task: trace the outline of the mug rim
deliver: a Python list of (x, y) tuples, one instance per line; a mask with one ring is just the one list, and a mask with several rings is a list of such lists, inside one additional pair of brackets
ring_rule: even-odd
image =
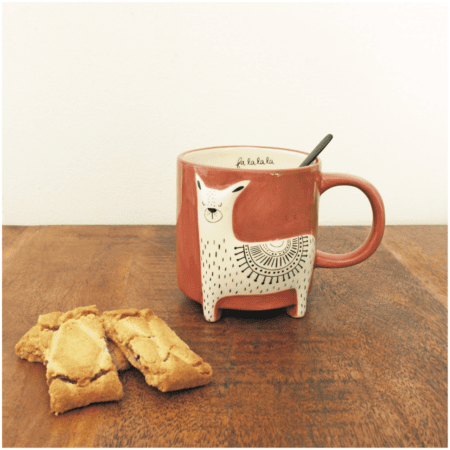
[(239, 172), (248, 171), (254, 173), (262, 173), (266, 174), (271, 173), (281, 173), (279, 172), (287, 173), (301, 170), (306, 171), (321, 167), (321, 160), (317, 157), (309, 166), (300, 167), (273, 169), (269, 169), (255, 168), (251, 169), (228, 167), (218, 167), (210, 164), (188, 161), (185, 158), (186, 155), (196, 152), (200, 152), (210, 150), (245, 147), (255, 149), (281, 150), (308, 156), (309, 153), (297, 150), (286, 148), (267, 146), (245, 145), (227, 145), (223, 146), (215, 146), (196, 149), (186, 151), (178, 155), (177, 160), (182, 163), (202, 167), (208, 168), (212, 170), (222, 170), (234, 172)]

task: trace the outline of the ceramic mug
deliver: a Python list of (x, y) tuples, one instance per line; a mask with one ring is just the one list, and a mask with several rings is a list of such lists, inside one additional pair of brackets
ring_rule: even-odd
[[(376, 250), (382, 239), (385, 223), (384, 205), (379, 193), (370, 183), (356, 176), (321, 172), (321, 163), (318, 158), (308, 167), (299, 167), (308, 153), (281, 148), (244, 146), (229, 146), (192, 150), (179, 155), (177, 162), (177, 275), (179, 289), (188, 297), (202, 303), (205, 320), (212, 322), (218, 321), (222, 309), (261, 310), (287, 307), (287, 313), (293, 317), (303, 317), (306, 311), (307, 296), (310, 291), (314, 267), (339, 268), (357, 264), (365, 260)], [(372, 208), (373, 220), (371, 231), (366, 241), (358, 249), (346, 254), (329, 254), (316, 250), (319, 196), (332, 187), (342, 185), (358, 187), (368, 198)]]

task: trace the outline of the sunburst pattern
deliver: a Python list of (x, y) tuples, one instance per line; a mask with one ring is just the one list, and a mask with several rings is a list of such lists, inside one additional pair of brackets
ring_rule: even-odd
[(250, 278), (255, 275), (254, 282), (262, 277), (262, 286), (266, 283), (271, 284), (287, 280), (296, 275), (307, 261), (309, 245), (309, 241), (307, 236), (300, 236), (280, 241), (275, 241), (267, 243), (255, 244), (245, 244), (235, 248), (235, 256), (240, 270)]

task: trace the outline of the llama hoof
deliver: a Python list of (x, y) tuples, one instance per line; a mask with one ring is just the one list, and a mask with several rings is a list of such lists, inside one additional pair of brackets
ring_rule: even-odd
[(298, 305), (294, 305), (286, 308), (286, 313), (292, 317), (295, 318), (299, 318), (304, 317), (307, 308), (299, 310)]
[(216, 322), (220, 319), (222, 314), (222, 310), (218, 308), (215, 308), (213, 312), (209, 314), (205, 313), (204, 314), (205, 319), (209, 322), (212, 323)]

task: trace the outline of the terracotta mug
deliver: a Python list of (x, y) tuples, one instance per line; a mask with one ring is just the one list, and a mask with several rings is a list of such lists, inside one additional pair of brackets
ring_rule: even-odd
[[(219, 320), (221, 309), (259, 310), (287, 308), (287, 313), (293, 317), (304, 317), (306, 310), (307, 296), (310, 291), (314, 267), (339, 268), (357, 264), (365, 260), (376, 250), (382, 239), (385, 223), (384, 205), (379, 193), (370, 183), (356, 176), (321, 172), (321, 161), (317, 158), (310, 166), (300, 167), (307, 154), (299, 151), (277, 148), (245, 146), (227, 146), (201, 149), (185, 152), (177, 158), (177, 275), (179, 288), (188, 297), (202, 304), (205, 319), (211, 322)], [(372, 207), (373, 217), (371, 232), (363, 245), (349, 254), (329, 254), (316, 250), (319, 196), (332, 187), (342, 185), (358, 187), (368, 198)]]

